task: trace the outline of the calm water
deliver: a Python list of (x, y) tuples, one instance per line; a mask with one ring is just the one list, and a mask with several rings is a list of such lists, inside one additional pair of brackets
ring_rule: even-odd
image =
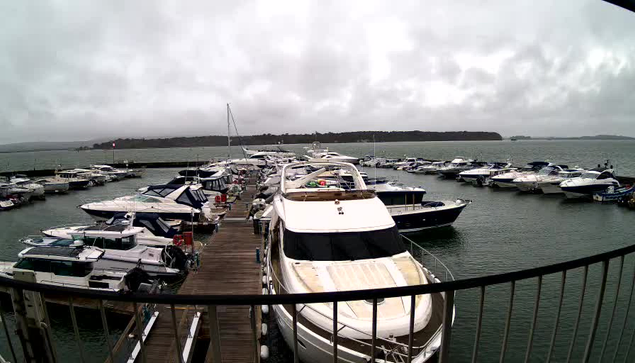
[[(440, 179), (435, 176), (415, 175), (389, 170), (368, 170), (370, 175), (387, 176), (411, 185), (422, 186), (428, 190), (430, 199), (461, 198), (473, 200), (452, 228), (415, 235), (414, 239), (442, 259), (459, 279), (539, 266), (603, 252), (631, 244), (635, 215), (632, 211), (612, 205), (568, 201), (559, 196), (526, 195), (515, 192), (480, 188)], [(459, 155), (487, 160), (512, 160), (518, 164), (533, 160), (548, 160), (573, 165), (592, 166), (608, 158), (616, 164), (622, 175), (635, 175), (635, 165), (629, 155), (635, 155), (635, 143), (626, 141), (521, 141), (517, 142), (450, 142), (377, 144), (377, 154), (396, 157), (404, 155), (446, 159)], [(13, 260), (22, 247), (16, 239), (54, 225), (91, 220), (76, 206), (85, 202), (128, 194), (147, 184), (167, 181), (177, 171), (173, 169), (148, 169), (145, 179), (132, 179), (62, 196), (53, 196), (20, 209), (0, 214), (1, 247), (0, 260)], [(503, 336), (504, 322), (509, 296), (509, 285), (489, 287), (487, 292), (479, 361), (488, 362), (498, 361)], [(534, 280), (518, 282), (506, 361), (512, 362), (524, 360), (535, 301), (536, 284)], [(453, 361), (469, 362), (473, 346), (479, 291), (461, 291), (457, 293), (457, 312), (453, 333)], [(542, 292), (531, 362), (545, 361), (548, 349), (558, 302), (560, 275), (545, 277)], [(0, 154), (0, 165), (10, 164), (9, 169), (33, 168), (34, 159), (37, 168), (54, 167), (55, 163), (72, 166), (104, 161), (103, 152), (45, 152), (38, 153)], [(581, 271), (568, 273), (563, 307), (553, 361), (564, 361), (570, 344), (580, 291)], [(117, 151), (116, 158), (139, 161), (162, 160), (192, 160), (223, 156), (227, 150), (223, 148)], [(101, 334), (98, 314), (88, 311), (82, 313), (85, 321), (82, 330), (86, 350), (90, 352), (90, 361), (102, 361), (106, 357), (105, 342)], [(599, 284), (599, 267), (590, 270), (580, 331), (574, 351), (574, 358), (581, 357), (589, 328)], [(625, 280), (617, 300), (618, 308), (609, 339), (609, 350), (605, 360), (610, 362), (621, 331), (635, 260), (627, 257), (623, 274)], [(58, 348), (70, 362), (78, 359), (68, 319), (61, 311), (54, 323)], [(603, 309), (592, 361), (597, 361), (602, 343), (606, 335), (612, 304), (608, 302)], [(359, 156), (372, 153), (372, 144), (331, 144), (333, 150)], [(615, 301), (615, 290), (619, 267), (617, 261), (610, 266), (609, 281), (605, 301)], [(289, 351), (274, 333), (273, 352), (279, 356), (274, 362), (287, 361)], [(631, 318), (624, 333), (619, 360), (624, 360), (624, 354), (635, 325)], [(0, 351), (5, 358), (10, 357), (3, 336)], [(289, 149), (301, 151), (303, 145), (289, 145)]]

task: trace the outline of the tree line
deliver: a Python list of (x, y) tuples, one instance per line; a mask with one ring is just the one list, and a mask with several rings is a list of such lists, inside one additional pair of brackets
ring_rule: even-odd
[[(356, 132), (327, 133), (295, 134), (283, 134), (279, 135), (267, 134), (244, 136), (231, 136), (232, 145), (308, 144), (317, 141), (324, 143), (342, 143), (365, 142), (388, 142), (411, 141), (454, 141), (477, 140), (502, 140), (502, 136), (495, 132), (473, 131), (460, 131), (440, 132), (418, 131), (354, 131)], [(143, 138), (122, 138), (92, 145), (94, 149), (111, 149), (114, 142), (117, 149), (159, 148), (186, 147), (227, 146), (227, 136), (210, 135), (211, 136), (160, 138), (147, 139)]]

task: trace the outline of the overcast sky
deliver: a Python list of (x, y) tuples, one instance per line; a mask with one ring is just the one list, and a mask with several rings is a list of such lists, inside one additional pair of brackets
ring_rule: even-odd
[(561, 1), (546, 0), (508, 1), (297, 1), (62, 1), (0, 1), (0, 143), (27, 141), (66, 141), (122, 136), (169, 136), (226, 134), (225, 103), (230, 102), (241, 134), (345, 131), (358, 130), (474, 130), (497, 131), (504, 135), (571, 135), (616, 134), (635, 136), (635, 14), (599, 0)]

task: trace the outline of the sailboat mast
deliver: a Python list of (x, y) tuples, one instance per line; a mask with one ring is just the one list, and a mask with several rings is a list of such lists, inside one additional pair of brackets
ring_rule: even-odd
[(228, 159), (231, 159), (231, 147), (230, 128), (230, 107), (228, 102), (227, 105), (227, 126), (228, 132), (227, 130), (228, 149)]

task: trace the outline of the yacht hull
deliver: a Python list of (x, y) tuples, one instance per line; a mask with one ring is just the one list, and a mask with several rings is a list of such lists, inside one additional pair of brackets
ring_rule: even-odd
[(564, 192), (566, 197), (571, 199), (578, 198), (591, 198), (594, 193), (599, 193), (604, 191), (610, 186), (605, 184), (589, 184), (591, 185), (571, 186), (561, 186), (562, 191)]
[(91, 182), (90, 180), (79, 180), (77, 181), (70, 181), (68, 182), (69, 186), (69, 189), (73, 190), (77, 190), (86, 189), (90, 186)]
[(455, 222), (467, 204), (459, 204), (454, 206), (435, 208), (421, 208), (409, 211), (408, 209), (413, 207), (407, 205), (397, 206), (391, 206), (388, 208), (391, 215), (401, 233), (408, 233), (417, 232), (425, 230), (450, 226)]
[(542, 190), (543, 194), (559, 194), (563, 193), (563, 190), (559, 187), (560, 182), (555, 182), (557, 183), (539, 183), (539, 188)]
[(65, 182), (61, 182), (59, 183), (48, 183), (44, 185), (44, 189), (45, 193), (53, 194), (62, 193), (66, 193), (69, 189), (69, 183)]

